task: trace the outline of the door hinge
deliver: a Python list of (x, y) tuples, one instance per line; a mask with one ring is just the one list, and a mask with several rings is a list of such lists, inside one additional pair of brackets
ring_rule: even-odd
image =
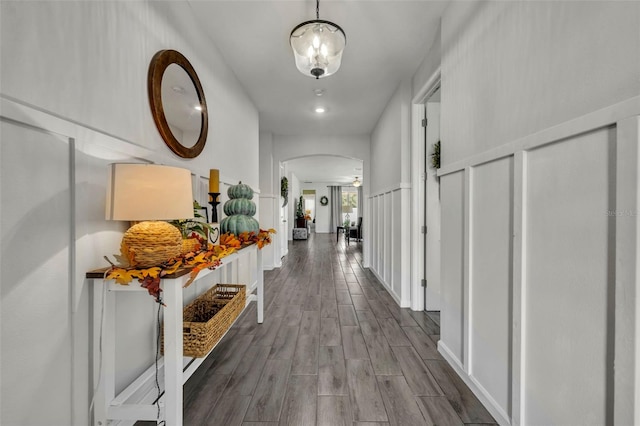
[(427, 287), (427, 280), (425, 279), (421, 279), (421, 283), (422, 287)]
[(422, 125), (422, 127), (427, 127), (428, 120), (425, 118), (423, 118), (421, 123)]
[(422, 226), (421, 228), (421, 232), (422, 234), (426, 234), (427, 232), (427, 226)]

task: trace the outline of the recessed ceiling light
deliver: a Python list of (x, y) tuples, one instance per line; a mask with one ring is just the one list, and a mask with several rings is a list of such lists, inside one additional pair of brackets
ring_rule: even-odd
[(326, 111), (324, 107), (316, 107), (315, 110), (316, 113), (324, 113)]
[(324, 89), (314, 89), (313, 91), (315, 95), (319, 97), (323, 95), (324, 93)]
[(175, 92), (180, 93), (184, 93), (187, 91), (181, 86), (175, 85), (177, 86), (172, 86), (171, 89)]
[(194, 109), (198, 111), (202, 111), (202, 107), (199, 105), (195, 106)]

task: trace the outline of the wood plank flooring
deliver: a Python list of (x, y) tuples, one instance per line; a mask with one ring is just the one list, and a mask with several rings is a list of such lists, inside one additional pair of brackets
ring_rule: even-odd
[(342, 238), (338, 244), (333, 234), (311, 234), (309, 240), (291, 242), (282, 267), (265, 273), (265, 323), (255, 324), (255, 306), (250, 306), (200, 368), (184, 386), (184, 425), (237, 425), (241, 426), (276, 425), (349, 425), (437, 425), (495, 424), (495, 420), (437, 352), (440, 314), (416, 312), (399, 308), (373, 274), (362, 266), (361, 244), (355, 243), (346, 246)]

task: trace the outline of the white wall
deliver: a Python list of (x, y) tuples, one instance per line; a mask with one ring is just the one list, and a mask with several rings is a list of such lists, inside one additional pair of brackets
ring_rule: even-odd
[(636, 2), (615, 1), (547, 2), (494, 2), (455, 3), (448, 8), (442, 20), (443, 110), (443, 139), (449, 143), (442, 160), (447, 164), (494, 148), (516, 139), (637, 95), (640, 85), (637, 77), (640, 72), (638, 57), (640, 42), (637, 31), (638, 15)]
[[(61, 143), (28, 127), (3, 124), (2, 153), (2, 379), (2, 424), (87, 424), (92, 384), (89, 375), (90, 368), (89, 297), (92, 284), (84, 279), (85, 271), (107, 265), (101, 256), (118, 252), (120, 235), (126, 224), (104, 221), (106, 166), (109, 162), (144, 159), (190, 168), (198, 176), (208, 176), (208, 168), (220, 168), (223, 183), (242, 181), (258, 189), (258, 113), (210, 40), (205, 39), (187, 9), (176, 3), (108, 2), (42, 2), (1, 2), (1, 95), (15, 100), (10, 111), (3, 105), (2, 115), (62, 134)], [(198, 159), (186, 160), (174, 157), (162, 141), (149, 113), (146, 79), (150, 59), (156, 51), (168, 48), (179, 50), (192, 62), (201, 80), (210, 112), (208, 143)], [(154, 360), (154, 303), (150, 297), (144, 295), (120, 298), (116, 383), (120, 389)], [(70, 221), (41, 232), (37, 225), (21, 226), (23, 244), (11, 244), (15, 214), (49, 225), (62, 213)], [(36, 274), (22, 274), (22, 280), (14, 280), (16, 272), (34, 268)], [(243, 167), (233, 166), (242, 152)], [(59, 181), (71, 182), (66, 188), (58, 186)], [(8, 191), (13, 184), (20, 192)], [(33, 410), (36, 399), (40, 408)], [(11, 307), (20, 308), (20, 315)], [(26, 333), (9, 331), (21, 329)]]
[(442, 19), (442, 150), (441, 189), (442, 211), (442, 303), (440, 351), (484, 402), (501, 424), (637, 424), (640, 418), (637, 342), (637, 315), (638, 215), (623, 213), (637, 210), (640, 47), (640, 4), (636, 2), (495, 2), (476, 3), (452, 2)]
[[(259, 222), (262, 229), (274, 229), (280, 233), (279, 226), (280, 222), (279, 215), (279, 209), (281, 205), (280, 186), (275, 187), (274, 169), (277, 173), (277, 164), (274, 164), (273, 157), (273, 141), (272, 134), (267, 132), (261, 132), (259, 136), (259, 169), (260, 185), (259, 204), (260, 208), (259, 215)], [(279, 237), (273, 237), (271, 245), (263, 247), (263, 266), (265, 270), (270, 270), (280, 264), (279, 257), (273, 243)]]
[(409, 80), (405, 80), (399, 86), (390, 100), (378, 121), (371, 135), (371, 167), (376, 173), (372, 173), (370, 193), (374, 194), (386, 190), (399, 187), (401, 184), (410, 182), (409, 152), (410, 148), (410, 141), (409, 137), (410, 127), (410, 113), (411, 89)]
[(411, 85), (410, 80), (405, 80), (400, 85), (390, 100), (372, 132), (371, 141), (371, 170), (371, 188), (366, 206), (372, 213), (372, 227), (367, 229), (372, 237), (365, 241), (365, 246), (370, 248), (372, 256), (371, 270), (385, 286), (401, 307), (408, 307), (411, 301), (410, 286), (410, 247), (409, 231), (410, 227), (411, 165), (410, 153), (411, 149), (410, 131)]

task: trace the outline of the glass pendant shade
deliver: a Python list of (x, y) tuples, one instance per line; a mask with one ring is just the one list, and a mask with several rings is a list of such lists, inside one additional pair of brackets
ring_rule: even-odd
[(290, 43), (294, 53), (296, 66), (301, 73), (316, 78), (316, 79), (334, 74), (339, 69), (341, 62), (342, 54), (346, 44), (346, 36), (342, 28), (331, 22), (317, 19), (310, 21), (304, 22), (295, 27), (292, 31), (290, 37)]
[(360, 182), (357, 176), (353, 182), (353, 186), (356, 187), (360, 187), (362, 183), (361, 180)]

